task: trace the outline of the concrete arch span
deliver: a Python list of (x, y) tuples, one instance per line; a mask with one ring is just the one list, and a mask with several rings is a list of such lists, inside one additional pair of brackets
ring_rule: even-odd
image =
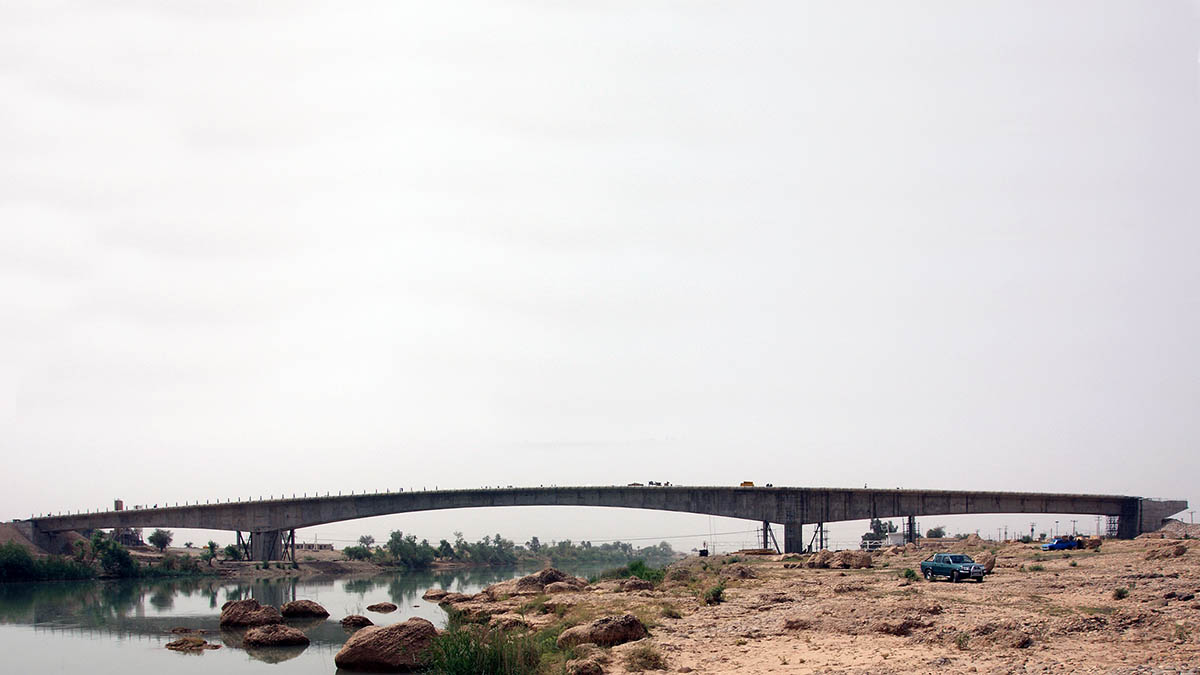
[(53, 516), (24, 521), (32, 539), (63, 531), (108, 528), (182, 528), (245, 531), (253, 533), (255, 559), (278, 559), (282, 533), (305, 527), (370, 517), (411, 512), (463, 508), (546, 505), (637, 508), (692, 513), (784, 524), (784, 551), (797, 552), (803, 549), (803, 524), (865, 519), (936, 515), (1014, 513), (1055, 513), (1120, 517), (1119, 536), (1129, 538), (1161, 526), (1163, 519), (1187, 508), (1187, 501), (1156, 500), (1132, 496), (1011, 492), (814, 488), (796, 487), (628, 486), (492, 488), (320, 496), (201, 504)]

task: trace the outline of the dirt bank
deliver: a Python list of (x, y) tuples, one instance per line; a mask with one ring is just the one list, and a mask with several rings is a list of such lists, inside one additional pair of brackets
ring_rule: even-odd
[[(1150, 672), (1145, 668), (1184, 669), (1200, 666), (1200, 549), (1200, 542), (1185, 540), (1106, 541), (1098, 551), (1041, 553), (1034, 545), (983, 545), (965, 549), (962, 543), (875, 555), (872, 569), (811, 569), (783, 557), (693, 558), (677, 563), (655, 589), (623, 592), (615, 581), (594, 584), (581, 591), (488, 599), (478, 596), (454, 604), (476, 620), (511, 625), (579, 624), (600, 616), (634, 613), (651, 629), (648, 641), (665, 657), (672, 672), (739, 673), (829, 672), (848, 673), (972, 672), (999, 673), (1051, 670), (1070, 672)], [(905, 581), (902, 573), (936, 550), (958, 549), (976, 556), (992, 551), (998, 557), (994, 573), (983, 583)], [(621, 656), (629, 644), (611, 649), (605, 673), (629, 672)], [(712, 606), (700, 602), (705, 591), (723, 581), (725, 601)]]

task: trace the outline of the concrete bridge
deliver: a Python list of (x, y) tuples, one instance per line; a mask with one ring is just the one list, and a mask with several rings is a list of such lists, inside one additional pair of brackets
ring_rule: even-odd
[(862, 519), (964, 514), (1041, 513), (1114, 516), (1119, 517), (1118, 536), (1125, 539), (1159, 528), (1165, 518), (1188, 508), (1186, 501), (1158, 500), (1132, 496), (1009, 492), (814, 488), (792, 487), (600, 486), (473, 489), (375, 493), (194, 504), (82, 513), (34, 518), (16, 523), (34, 543), (52, 545), (55, 532), (109, 528), (184, 528), (238, 531), (251, 533), (249, 552), (258, 561), (283, 559), (286, 538), (299, 528), (382, 515), (443, 509), (543, 505), (638, 508), (722, 516), (784, 525), (784, 552), (799, 552), (804, 548), (803, 525)]

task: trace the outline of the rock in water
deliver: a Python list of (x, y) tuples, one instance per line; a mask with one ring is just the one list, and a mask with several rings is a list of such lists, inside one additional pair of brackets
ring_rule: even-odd
[(372, 621), (366, 617), (361, 615), (348, 615), (341, 620), (341, 625), (346, 628), (362, 628), (362, 627), (374, 625)]
[(390, 602), (381, 602), (366, 606), (368, 611), (383, 613), (389, 613), (397, 610), (398, 606)]
[(557, 646), (562, 649), (581, 643), (593, 643), (603, 646), (612, 646), (640, 639), (647, 637), (648, 633), (644, 625), (632, 614), (602, 618), (585, 625), (572, 627), (561, 633), (557, 641)]
[(247, 647), (269, 647), (292, 646), (304, 646), (309, 644), (309, 639), (301, 630), (280, 624), (273, 624), (253, 628), (247, 631), (243, 639), (243, 644)]
[(316, 602), (309, 600), (298, 600), (286, 603), (279, 609), (283, 617), (312, 617), (323, 618), (329, 616), (329, 612)]
[(368, 626), (353, 634), (334, 657), (335, 666), (349, 670), (396, 672), (414, 670), (421, 667), (423, 654), (427, 651), (438, 632), (432, 623), (424, 619), (414, 617), (404, 622), (382, 627)]
[(446, 596), (449, 592), (443, 589), (430, 588), (423, 594), (422, 598), (427, 601), (433, 602), (437, 602)]
[(170, 650), (185, 652), (199, 652), (205, 650), (220, 649), (221, 645), (212, 644), (201, 638), (195, 637), (184, 637), (166, 644), (165, 647)]
[(283, 623), (283, 617), (275, 607), (260, 605), (258, 601), (253, 599), (247, 599), (238, 601), (232, 601), (223, 605), (219, 621), (220, 626), (257, 626)]

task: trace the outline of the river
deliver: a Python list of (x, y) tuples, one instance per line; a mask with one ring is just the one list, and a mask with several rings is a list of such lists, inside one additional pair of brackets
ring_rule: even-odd
[[(530, 572), (511, 568), (471, 568), (446, 571), (402, 572), (369, 577), (323, 577), (234, 580), (203, 578), (162, 581), (57, 582), (0, 584), (0, 656), (4, 673), (77, 673), (127, 675), (131, 673), (228, 674), (249, 673), (327, 674), (338, 672), (332, 659), (348, 635), (338, 622), (348, 614), (363, 614), (380, 626), (419, 616), (443, 627), (447, 615), (436, 605), (420, 598), (426, 589), (434, 587), (471, 594), (490, 584)], [(288, 621), (306, 633), (312, 642), (307, 648), (242, 650), (238, 633), (220, 631), (218, 620), (222, 603), (245, 598), (276, 606), (295, 599), (316, 600), (332, 614), (327, 620)], [(224, 647), (195, 654), (176, 653), (163, 647), (177, 636), (169, 632), (176, 627), (206, 630), (205, 639)], [(383, 601), (395, 603), (400, 609), (388, 615), (366, 611), (368, 605)], [(568, 570), (584, 576), (595, 569)]]

